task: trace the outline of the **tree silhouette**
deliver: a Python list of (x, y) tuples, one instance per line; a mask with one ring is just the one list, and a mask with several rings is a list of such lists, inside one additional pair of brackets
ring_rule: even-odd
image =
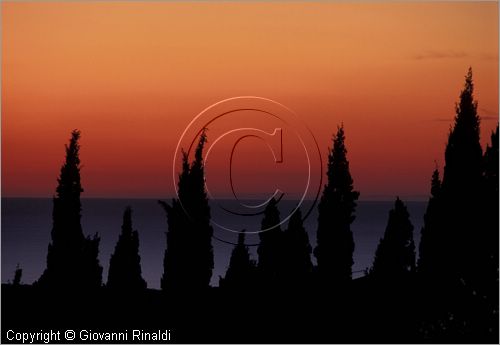
[[(484, 179), (487, 186), (486, 189), (490, 191), (492, 196), (494, 196), (494, 194), (498, 195), (499, 189), (498, 177), (499, 163), (499, 128), (498, 123), (496, 129), (491, 135), (491, 143), (487, 147), (485, 151), (484, 158)], [(498, 202), (498, 198), (494, 198), (497, 202)]]
[(318, 208), (317, 246), (314, 250), (314, 254), (317, 259), (317, 269), (320, 281), (324, 284), (330, 285), (334, 283), (343, 284), (351, 280), (353, 260), (354, 245), (353, 236), (350, 226), (355, 218), (354, 214), (359, 193), (353, 189), (353, 180), (350, 173), (343, 125), (341, 125), (333, 139), (333, 149), (329, 152), (327, 174), (328, 180), (323, 192)]
[(443, 276), (443, 272), (447, 269), (446, 264), (443, 259), (443, 250), (446, 246), (446, 238), (442, 230), (443, 223), (441, 211), (442, 211), (441, 199), (441, 183), (437, 167), (433, 173), (431, 183), (431, 193), (424, 218), (424, 225), (421, 231), (421, 238), (419, 248), (418, 271), (426, 280), (436, 280)]
[[(456, 324), (466, 325), (470, 329), (486, 330), (487, 336), (498, 341), (498, 233), (499, 229), (498, 216), (498, 129), (492, 136), (492, 143), (487, 148), (483, 157), (480, 141), (480, 119), (477, 113), (478, 105), (473, 96), (474, 88), (471, 69), (469, 68), (456, 110), (454, 122), (449, 134), (445, 152), (445, 165), (442, 183), (440, 184), (437, 172), (434, 173), (431, 194), (424, 221), (422, 232), (418, 270), (431, 309), (445, 311), (454, 316)], [(449, 319), (443, 324), (440, 319), (437, 323), (449, 329)]]
[[(484, 158), (484, 185), (483, 190), (485, 194), (485, 216), (487, 231), (488, 254), (491, 262), (496, 266), (496, 270), (498, 270), (498, 247), (499, 231), (498, 233), (499, 225), (499, 128), (497, 124), (496, 131), (491, 134), (491, 144), (486, 147)], [(498, 280), (498, 271), (496, 274), (496, 280)]]
[(20, 267), (18, 263), (16, 267), (16, 268), (12, 285), (15, 286), (19, 286), (21, 282), (22, 274), (23, 270)]
[(380, 242), (377, 248), (371, 274), (378, 279), (386, 281), (394, 281), (401, 280), (406, 278), (415, 271), (415, 247), (413, 237), (413, 226), (409, 218), (409, 214), (407, 208), (401, 200), (397, 197), (394, 208), (389, 213), (388, 223), (383, 237)]
[(287, 229), (283, 233), (284, 240), (283, 247), (283, 256), (284, 260), (283, 269), (283, 273), (287, 284), (286, 285), (291, 287), (298, 286), (304, 286), (311, 277), (312, 269), (311, 255), (312, 249), (309, 241), (309, 237), (304, 227), (300, 207), (292, 215), (289, 220)]
[(483, 195), (483, 215), (482, 217), (485, 234), (483, 252), (483, 260), (484, 260), (481, 277), (482, 281), (478, 282), (480, 291), (482, 295), (486, 295), (490, 303), (498, 313), (498, 301), (499, 275), (498, 271), (499, 253), (498, 245), (499, 239), (499, 128), (497, 124), (496, 130), (491, 134), (491, 143), (487, 146), (484, 156)]
[(79, 145), (80, 133), (77, 129), (71, 133), (70, 143), (66, 147), (66, 159), (61, 169), (56, 195), (53, 199), (53, 216), (52, 241), (48, 246), (47, 267), (37, 283), (41, 285), (60, 288), (68, 287), (75, 288), (96, 288), (101, 286), (102, 278), (102, 268), (99, 264), (98, 255), (98, 248), (100, 239), (96, 233), (93, 238), (84, 237), (81, 224), (81, 206), (80, 195), (83, 191), (80, 180), (80, 170)]
[(197, 289), (208, 288), (210, 281), (214, 264), (212, 241), (213, 229), (210, 224), (210, 209), (205, 188), (203, 157), (202, 158), (203, 149), (207, 139), (205, 130), (203, 130), (196, 148), (194, 161), (189, 165), (187, 152), (183, 154), (182, 171), (179, 176), (178, 187), (178, 199), (172, 199), (172, 205), (160, 201), (167, 214), (168, 221), (167, 242), (167, 247), (164, 258), (164, 271), (161, 283), (162, 289)]
[(474, 99), (473, 94), (474, 88), (472, 76), (472, 69), (469, 68), (459, 102), (456, 106), (456, 113), (454, 126), (450, 131), (445, 152), (445, 163), (442, 187), (444, 225), (443, 229), (446, 233), (447, 246), (443, 250), (443, 257), (447, 262), (447, 270), (443, 274), (449, 275), (448, 281), (458, 284), (464, 284), (473, 290), (475, 281), (479, 278), (481, 267), (484, 263), (482, 258), (484, 251), (485, 229), (480, 227), (482, 200), (481, 194), (483, 158), (480, 142), (480, 120), (477, 114), (477, 103)]
[(264, 212), (264, 216), (261, 223), (261, 227), (262, 231), (259, 234), (260, 242), (257, 250), (258, 256), (258, 271), (260, 283), (264, 287), (274, 288), (280, 283), (283, 260), (283, 247), (282, 238), (283, 234), (280, 225), (280, 214), (277, 206), (277, 202), (273, 197), (267, 205)]
[(237, 290), (249, 289), (253, 287), (255, 283), (255, 273), (256, 265), (255, 261), (250, 259), (250, 255), (247, 247), (245, 244), (245, 230), (238, 234), (238, 242), (232, 252), (230, 259), (229, 266), (226, 272), (225, 277), (220, 279), (219, 286), (222, 288)]
[(483, 157), (480, 141), (480, 119), (477, 113), (477, 103), (473, 97), (474, 87), (471, 68), (469, 68), (456, 110), (454, 124), (450, 131), (445, 152), (445, 163), (443, 181), (438, 189), (433, 178), (433, 190), (426, 214), (420, 249), (419, 270), (433, 284), (440, 282), (456, 287), (465, 286), (468, 291), (475, 294), (487, 286), (492, 286), (491, 281), (487, 284), (485, 271), (490, 272), (489, 276), (498, 282), (498, 131), (493, 133), (491, 146), (488, 146)]
[(138, 232), (133, 230), (132, 225), (132, 209), (128, 207), (124, 210), (122, 230), (115, 248), (115, 250), (111, 257), (110, 261), (107, 286), (111, 288), (126, 290), (146, 289), (147, 285), (141, 274), (141, 268), (139, 250), (139, 239)]

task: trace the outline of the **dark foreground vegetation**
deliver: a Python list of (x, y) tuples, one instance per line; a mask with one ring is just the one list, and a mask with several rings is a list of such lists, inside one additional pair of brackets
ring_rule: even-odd
[[(233, 250), (225, 277), (220, 277), (218, 289), (210, 286), (214, 261), (210, 212), (204, 179), (203, 149), (207, 139), (205, 130), (201, 132), (193, 160), (189, 162), (189, 152), (184, 154), (178, 181), (178, 196), (170, 202), (160, 202), (167, 215), (167, 239), (160, 291), (148, 289), (141, 273), (138, 231), (133, 229), (131, 208), (124, 211), (122, 231), (110, 261), (107, 283), (103, 283), (99, 252), (99, 235), (85, 236), (81, 227), (79, 132), (75, 130), (66, 149), (66, 159), (61, 169), (53, 205), (52, 240), (48, 247), (47, 266), (40, 279), (31, 286), (21, 284), (22, 268), (17, 268), (12, 285), (2, 285), (2, 342), (8, 342), (6, 331), (10, 329), (20, 332), (46, 330), (85, 330), (99, 334), (140, 329), (151, 332), (169, 329), (172, 342), (261, 343), (411, 343), (415, 342), (498, 343), (498, 259), (499, 223), (498, 126), (484, 152), (480, 143), (480, 120), (473, 94), (472, 70), (468, 71), (456, 110), (456, 117), (448, 138), (442, 180), (437, 167), (432, 175), (429, 201), (425, 215), (417, 261), (413, 227), (405, 203), (398, 197), (388, 216), (387, 227), (376, 251), (373, 265), (363, 278), (352, 280), (353, 253), (355, 246), (350, 226), (354, 220), (359, 192), (355, 190), (350, 172), (343, 125), (338, 128), (328, 157), (327, 178), (318, 206), (317, 243), (312, 249), (299, 208), (282, 230), (277, 200), (271, 199), (263, 212), (257, 261), (250, 257), (243, 228)], [(82, 339), (77, 336), (75, 341), (104, 342), (99, 337)], [(311, 255), (315, 255), (317, 264), (313, 265)]]
[(50, 329), (63, 331), (70, 329), (77, 331), (83, 329), (99, 332), (122, 332), (126, 330), (139, 329), (154, 331), (170, 329), (172, 342), (193, 343), (409, 343), (498, 343), (498, 318), (481, 299), (467, 293), (452, 295), (443, 291), (427, 290), (414, 281), (402, 282), (396, 285), (381, 286), (366, 278), (355, 280), (345, 290), (333, 291), (316, 291), (312, 289), (296, 291), (291, 288), (285, 291), (252, 291), (228, 292), (215, 287), (204, 291), (176, 293), (150, 289), (122, 294), (104, 287), (94, 292), (62, 292), (46, 291), (29, 286), (2, 286), (2, 342), (6, 344), (5, 333), (7, 329), (36, 331)]

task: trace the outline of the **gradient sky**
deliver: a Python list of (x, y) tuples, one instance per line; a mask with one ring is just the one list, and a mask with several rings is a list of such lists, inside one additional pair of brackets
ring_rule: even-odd
[[(482, 144), (486, 143), (498, 117), (498, 2), (393, 3), (303, 2), (181, 2), (16, 2), (2, 1), (2, 196), (51, 197), (55, 190), (57, 177), (71, 129), (81, 129), (82, 181), (86, 197), (167, 197), (173, 195), (172, 162), (176, 145), (184, 129), (197, 114), (210, 105), (228, 97), (251, 95), (275, 100), (294, 110), (313, 132), (325, 161), (337, 124), (344, 122), (352, 174), (362, 199), (392, 198), (396, 195), (409, 199), (426, 196), (430, 188), (430, 177), (436, 161), (442, 170), (445, 143), (468, 66), (472, 66), (482, 122)], [(261, 155), (269, 154), (260, 146), (250, 142), (240, 148), (246, 154), (237, 159), (235, 169), (239, 192), (266, 192), (280, 174), (273, 174), (274, 165)], [(290, 176), (303, 164), (298, 161), (288, 171)], [(217, 192), (217, 181), (210, 187)]]

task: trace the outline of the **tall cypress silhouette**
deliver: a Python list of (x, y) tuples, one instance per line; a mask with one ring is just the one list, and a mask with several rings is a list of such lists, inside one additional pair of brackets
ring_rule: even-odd
[[(484, 219), (486, 220), (488, 249), (491, 261), (498, 268), (498, 253), (499, 219), (499, 126), (497, 125), (496, 129), (491, 136), (491, 143), (486, 147), (484, 158), (484, 185), (483, 189), (485, 196), (485, 215)], [(497, 273), (497, 280), (498, 278), (498, 271)]]
[(343, 284), (351, 280), (353, 260), (354, 245), (353, 236), (350, 226), (355, 218), (356, 201), (359, 197), (359, 192), (354, 191), (352, 178), (350, 173), (343, 125), (341, 125), (333, 139), (333, 147), (329, 154), (327, 175), (328, 179), (318, 206), (317, 246), (314, 250), (314, 254), (317, 259), (317, 269), (320, 281), (324, 284), (331, 285), (332, 283)]
[(395, 281), (404, 279), (415, 271), (415, 247), (413, 237), (413, 226), (409, 218), (409, 214), (407, 208), (401, 200), (397, 197), (394, 208), (389, 213), (388, 223), (383, 237), (380, 242), (377, 248), (371, 274), (378, 279), (389, 281)]
[[(456, 316), (450, 322), (467, 326), (470, 331), (486, 335), (498, 343), (498, 137), (498, 131), (492, 135), (492, 142), (483, 156), (480, 141), (480, 119), (477, 113), (478, 104), (474, 99), (474, 86), (471, 69), (469, 68), (456, 110), (454, 122), (449, 134), (445, 152), (445, 165), (442, 183), (437, 193), (433, 192), (427, 209), (420, 247), (419, 272), (430, 298), (431, 308), (438, 307)], [(433, 178), (433, 190), (436, 184)]]
[(283, 243), (283, 256), (284, 260), (283, 267), (283, 274), (288, 286), (292, 287), (297, 286), (297, 287), (304, 286), (311, 278), (312, 268), (311, 255), (312, 249), (309, 241), (309, 237), (303, 225), (302, 214), (299, 207), (295, 213), (293, 213), (289, 220), (287, 229), (283, 233), (284, 240)]
[(283, 257), (283, 234), (280, 225), (280, 214), (277, 206), (277, 202), (273, 197), (267, 205), (264, 212), (264, 216), (261, 223), (261, 228), (263, 231), (259, 233), (260, 242), (257, 250), (258, 256), (258, 269), (259, 279), (262, 286), (271, 288), (275, 287), (280, 283), (282, 271)]
[(111, 288), (126, 290), (132, 290), (145, 289), (147, 285), (141, 274), (141, 268), (139, 250), (139, 239), (138, 232), (133, 230), (132, 225), (132, 209), (128, 207), (124, 210), (122, 230), (115, 248), (115, 250), (111, 257), (110, 261), (107, 286)]
[(469, 68), (465, 81), (464, 87), (460, 94), (460, 100), (456, 107), (456, 113), (454, 125), (450, 131), (445, 152), (445, 163), (442, 187), (444, 225), (443, 229), (446, 233), (447, 246), (443, 250), (443, 258), (447, 259), (447, 270), (442, 273), (450, 276), (448, 280), (457, 284), (465, 284), (470, 289), (474, 289), (474, 283), (477, 279), (481, 269), (481, 259), (484, 249), (484, 229), (480, 227), (481, 211), (481, 193), (483, 156), (480, 141), (480, 121), (477, 111), (477, 103), (473, 97), (474, 86), (472, 76), (472, 69)]
[[(498, 123), (496, 129), (491, 135), (491, 142), (487, 146), (484, 156), (484, 178), (486, 185), (486, 190), (490, 191), (492, 196), (498, 195), (499, 191), (499, 182), (498, 178), (499, 164), (499, 128)], [(498, 198), (494, 198), (497, 202), (498, 202)]]
[(447, 269), (446, 264), (443, 259), (443, 251), (446, 246), (446, 238), (442, 228), (443, 224), (441, 210), (442, 212), (441, 197), (441, 183), (437, 167), (433, 173), (431, 183), (431, 193), (424, 218), (424, 224), (421, 231), (421, 238), (419, 248), (418, 271), (425, 280), (436, 280), (443, 276), (443, 272)]
[(499, 238), (499, 128), (497, 124), (496, 130), (491, 134), (491, 142), (487, 147), (484, 155), (483, 194), (483, 216), (481, 217), (485, 233), (484, 238), (483, 258), (482, 281), (478, 282), (481, 295), (487, 296), (489, 304), (494, 307), (498, 314), (498, 304), (499, 274), (498, 270), (499, 256), (499, 250), (498, 246)]
[(255, 283), (255, 275), (256, 265), (254, 260), (251, 260), (248, 248), (245, 244), (245, 231), (238, 234), (238, 242), (232, 252), (230, 259), (229, 266), (226, 272), (225, 277), (220, 279), (219, 285), (220, 287), (234, 290), (251, 289)]
[(66, 159), (61, 169), (56, 195), (53, 199), (53, 215), (52, 242), (48, 245), (47, 267), (37, 283), (40, 285), (61, 288), (93, 288), (100, 287), (102, 282), (102, 268), (99, 264), (98, 255), (98, 248), (100, 239), (96, 233), (93, 238), (84, 237), (81, 224), (81, 206), (80, 195), (83, 191), (80, 180), (80, 168), (79, 147), (80, 131), (74, 130), (71, 135), (70, 143), (66, 147)]
[(167, 242), (167, 247), (164, 258), (164, 271), (161, 281), (162, 289), (201, 289), (209, 287), (212, 271), (214, 266), (213, 249), (211, 241), (213, 233), (213, 229), (210, 224), (210, 209), (205, 188), (203, 157), (203, 149), (207, 139), (205, 129), (201, 134), (199, 142), (195, 150), (195, 157), (193, 162), (189, 165), (187, 153), (183, 153), (182, 171), (179, 176), (178, 187), (178, 199), (172, 199), (172, 205), (160, 201), (167, 214), (168, 221)]

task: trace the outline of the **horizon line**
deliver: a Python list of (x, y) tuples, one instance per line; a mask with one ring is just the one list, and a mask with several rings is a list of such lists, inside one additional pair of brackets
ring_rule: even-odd
[[(394, 201), (398, 197), (404, 201), (412, 201), (425, 202), (429, 200), (430, 195), (410, 195), (406, 196), (398, 195), (369, 195), (365, 197), (358, 199), (358, 202), (377, 201)], [(108, 200), (170, 200), (176, 197), (172, 196), (162, 197), (146, 196), (86, 196), (80, 198), (83, 200), (93, 200), (97, 199)], [(1, 199), (52, 199), (54, 196), (14, 196), (6, 195), (8, 196), (1, 195)], [(266, 200), (268, 196), (264, 196), (260, 197), (252, 197), (240, 198), (240, 200)], [(225, 201), (230, 200), (237, 201), (236, 199), (228, 197), (221, 197), (223, 198), (210, 199), (208, 200), (223, 200)], [(304, 201), (311, 202), (315, 199), (305, 199)], [(290, 201), (300, 200), (298, 199), (284, 199)], [(319, 202), (318, 198), (317, 202)]]

